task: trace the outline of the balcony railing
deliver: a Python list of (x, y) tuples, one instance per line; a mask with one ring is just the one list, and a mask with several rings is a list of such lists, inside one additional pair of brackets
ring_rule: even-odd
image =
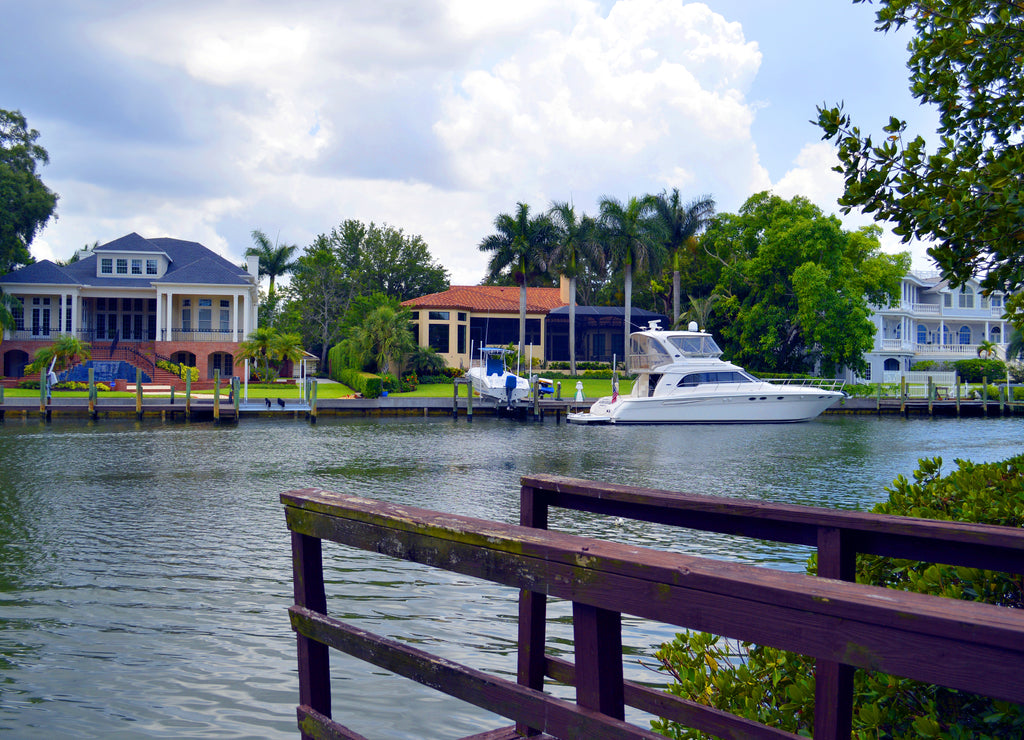
[[(173, 328), (163, 332), (164, 335), (160, 341), (214, 342), (229, 342), (236, 341), (236, 335), (230, 330), (193, 329)], [(242, 333), (238, 332), (237, 336), (241, 339)]]

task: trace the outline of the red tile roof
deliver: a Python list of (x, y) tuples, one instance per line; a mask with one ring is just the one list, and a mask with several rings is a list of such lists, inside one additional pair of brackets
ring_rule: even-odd
[[(459, 309), (476, 312), (519, 313), (520, 288), (504, 286), (452, 286), (449, 290), (405, 301), (401, 305), (413, 308), (436, 308)], [(554, 309), (567, 304), (562, 301), (559, 288), (527, 288), (527, 313), (547, 313)]]

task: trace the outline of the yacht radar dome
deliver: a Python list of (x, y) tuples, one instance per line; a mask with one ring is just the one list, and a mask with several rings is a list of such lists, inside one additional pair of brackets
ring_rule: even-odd
[(698, 325), (696, 321), (690, 321), (688, 325), (688, 330), (692, 332), (697, 332), (698, 330)]

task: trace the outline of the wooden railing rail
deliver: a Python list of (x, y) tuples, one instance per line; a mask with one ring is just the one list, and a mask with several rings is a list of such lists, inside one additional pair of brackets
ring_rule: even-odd
[[(1010, 609), (857, 585), (834, 580), (694, 557), (532, 528), (491, 522), (312, 489), (281, 494), (293, 542), (295, 599), (290, 618), (298, 637), (300, 701), (299, 725), (304, 737), (360, 738), (358, 734), (331, 718), (328, 648), (334, 647), (513, 720), (519, 725), (558, 738), (659, 738), (654, 733), (623, 721), (625, 703), (647, 706), (663, 716), (685, 716), (688, 724), (728, 737), (793, 738), (789, 734), (622, 681), (621, 613), (764, 644), (836, 662), (885, 672), (1017, 702), (1024, 701), (1024, 615)], [(572, 603), (576, 664), (533, 655), (553, 677), (576, 685), (576, 703), (558, 699), (525, 682), (521, 669), (518, 683), (495, 677), (347, 625), (327, 615), (321, 544), (325, 539), (520, 589), (522, 593), (564, 599)], [(515, 737), (512, 727), (473, 736), (493, 740)]]
[[(1024, 573), (1024, 529), (890, 516), (681, 493), (546, 475), (522, 477), (520, 525), (547, 529), (549, 508), (555, 507), (817, 548), (818, 576), (847, 581), (854, 581), (857, 554), (871, 554), (1014, 573)], [(564, 683), (569, 675), (563, 662), (543, 656), (547, 605), (543, 595), (524, 590), (520, 596), (519, 678), (522, 683), (541, 690), (545, 675)], [(815, 737), (848, 738), (851, 732), (854, 665), (820, 658), (817, 662)], [(678, 707), (661, 715), (722, 737), (746, 737), (744, 728), (706, 725)], [(627, 705), (653, 712), (645, 691), (634, 686), (635, 703), (627, 701)]]

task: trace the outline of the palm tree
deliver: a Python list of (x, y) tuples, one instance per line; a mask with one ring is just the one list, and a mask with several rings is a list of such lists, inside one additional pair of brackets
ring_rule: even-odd
[(292, 271), (296, 266), (296, 262), (290, 260), (294, 252), (298, 249), (297, 245), (283, 245), (276, 243), (272, 244), (266, 235), (260, 229), (254, 229), (251, 234), (256, 246), (249, 248), (245, 254), (259, 256), (259, 276), (269, 275), (268, 301), (273, 298), (275, 289), (275, 278)]
[(351, 338), (355, 351), (365, 360), (372, 360), (376, 365), (378, 371), (389, 372), (397, 377), (401, 371), (401, 363), (404, 356), (414, 351), (416, 344), (409, 329), (410, 312), (405, 309), (396, 310), (394, 306), (385, 304), (377, 307), (366, 316), (362, 323), (354, 329)]
[(298, 333), (278, 333), (272, 342), (271, 349), (272, 356), (280, 362), (290, 361), (294, 364), (300, 362), (304, 355), (304, 348), (302, 342), (302, 336)]
[(671, 194), (663, 192), (655, 198), (655, 218), (659, 223), (664, 235), (666, 249), (672, 258), (673, 268), (673, 326), (679, 322), (680, 312), (680, 277), (679, 258), (682, 247), (698, 234), (705, 229), (714, 214), (715, 202), (711, 196), (706, 195), (682, 205), (678, 188), (674, 188)]
[(91, 345), (82, 341), (72, 335), (64, 334), (57, 337), (54, 343), (37, 351), (32, 363), (24, 368), (29, 372), (44, 372), (52, 362), (57, 370), (63, 370), (74, 365), (79, 361), (88, 361), (91, 357)]
[(980, 358), (990, 359), (997, 353), (997, 345), (993, 342), (989, 340), (982, 340), (977, 347), (977, 353)]
[(661, 261), (662, 253), (662, 242), (658, 223), (652, 219), (656, 206), (654, 196), (645, 196), (641, 198), (633, 197), (625, 204), (614, 198), (606, 197), (600, 201), (600, 224), (606, 235), (615, 260), (624, 269), (624, 305), (625, 309), (624, 326), (624, 350), (627, 372), (629, 368), (629, 341), (631, 330), (631, 306), (633, 269), (635, 265), (638, 270), (657, 268)]
[(688, 295), (689, 305), (688, 310), (672, 325), (676, 328), (680, 328), (684, 322), (692, 321), (696, 322), (700, 330), (706, 329), (715, 306), (724, 297), (718, 294), (713, 294), (705, 298), (699, 298)]
[(494, 225), (496, 233), (485, 238), (479, 245), (480, 251), (493, 253), (488, 265), (488, 281), (499, 280), (502, 274), (509, 270), (512, 280), (520, 286), (519, 354), (522, 355), (525, 337), (526, 295), (527, 284), (548, 273), (550, 258), (549, 252), (554, 239), (554, 227), (550, 219), (545, 215), (530, 218), (528, 205), (519, 201), (515, 215), (500, 214), (495, 218)]
[(258, 374), (262, 382), (266, 382), (269, 377), (269, 362), (274, 353), (274, 348), (279, 336), (277, 331), (268, 327), (259, 327), (248, 335), (247, 339), (239, 344), (238, 359), (253, 361), (258, 366), (262, 364), (264, 372)]
[(569, 309), (569, 328), (570, 374), (576, 376), (575, 314), (576, 310), (576, 280), (584, 260), (599, 266), (603, 261), (603, 254), (595, 238), (596, 224), (594, 220), (583, 213), (578, 220), (573, 206), (567, 202), (554, 202), (549, 211), (549, 216), (556, 230), (555, 235), (556, 240), (549, 255), (552, 265), (557, 266), (561, 274), (568, 277), (570, 298)]

